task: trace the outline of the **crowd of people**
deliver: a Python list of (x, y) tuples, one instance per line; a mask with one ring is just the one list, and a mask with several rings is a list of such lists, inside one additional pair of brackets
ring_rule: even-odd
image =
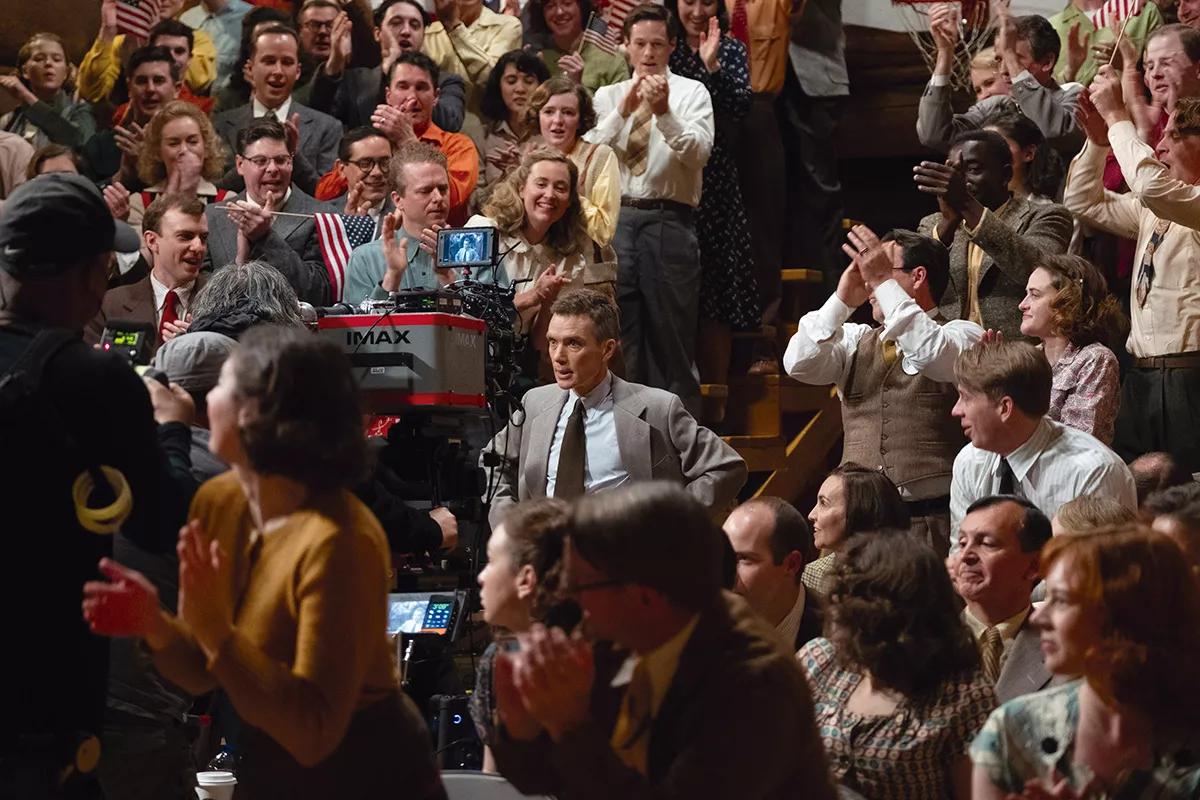
[[(913, 165), (912, 188), (937, 204), (912, 230), (843, 226), (833, 139), (848, 88), (839, 0), (671, 0), (634, 5), (605, 33), (613, 8), (585, 0), (205, 0), (165, 0), (145, 39), (123, 32), (121, 0), (101, 0), (99, 33), (86, 54), (71, 53), (53, 31), (32, 34), (0, 87), (16, 106), (0, 122), (0, 473), (18, 552), (3, 594), (20, 647), (0, 755), (0, 798), (191, 797), (201, 720), (236, 748), (238, 797), (447, 797), (421, 707), (400, 685), (386, 623), (394, 552), (439, 556), (460, 546), (456, 512), (401, 493), (370, 427), (348, 355), (307, 330), (302, 305), (359, 307), (474, 280), (507, 288), (523, 350), (520, 409), (495, 423), (478, 461), (488, 477), (486, 563), (477, 576), (480, 615), (493, 634), (477, 665), (469, 713), (484, 749), (483, 766), (525, 793), (571, 798), (1200, 798), (1200, 712), (1187, 675), (1200, 644), (1200, 433), (1191, 402), (1200, 390), (1200, 15), (1195, 0), (1138, 3), (1108, 27), (1093, 24), (1101, 0), (1074, 0), (1050, 19), (993, 5), (994, 40), (970, 50), (956, 5), (929, 7), (932, 74), (916, 111), (916, 136), (932, 153)], [(844, 435), (840, 463), (823, 476), (807, 515), (789, 498), (752, 496), (746, 460), (701, 417), (701, 385), (730, 381), (734, 335), (778, 324), (784, 250), (826, 274), (829, 298), (800, 317), (782, 354), (760, 341), (748, 371), (837, 389)], [(486, 264), (478, 239), (460, 240), (462, 267), (446, 268), (436, 245), (446, 228), (493, 229), (499, 258)], [(363, 234), (338, 265), (323, 245), (319, 213)], [(121, 355), (133, 332), (151, 367), (140, 379)], [(969, 75), (976, 101), (956, 114), (953, 84)]]

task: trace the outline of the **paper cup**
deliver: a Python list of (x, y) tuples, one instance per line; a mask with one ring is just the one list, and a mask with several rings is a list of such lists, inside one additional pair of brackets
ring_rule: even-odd
[(232, 772), (224, 771), (206, 771), (197, 773), (197, 783), (196, 792), (198, 800), (232, 800), (237, 782)]

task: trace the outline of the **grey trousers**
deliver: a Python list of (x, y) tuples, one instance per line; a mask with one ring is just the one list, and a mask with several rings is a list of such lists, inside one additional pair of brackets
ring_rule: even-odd
[(699, 376), (694, 358), (698, 318), (700, 264), (693, 212), (680, 209), (649, 210), (623, 206), (613, 244), (618, 258), (617, 298), (621, 319), (621, 342), (628, 380), (669, 391), (677, 395), (689, 412), (697, 416), (700, 409)]

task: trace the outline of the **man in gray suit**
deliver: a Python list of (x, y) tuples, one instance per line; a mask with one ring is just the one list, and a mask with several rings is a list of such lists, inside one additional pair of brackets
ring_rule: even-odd
[(256, 259), (270, 263), (287, 278), (301, 300), (320, 306), (328, 304), (330, 289), (326, 268), (321, 257), (312, 213), (338, 210), (321, 203), (292, 185), (292, 156), (287, 135), (282, 125), (273, 119), (255, 120), (239, 133), (235, 168), (245, 181), (246, 189), (227, 205), (209, 204), (205, 210), (209, 228), (208, 250), (204, 265), (207, 272), (231, 263), (239, 264)]
[(1013, 195), (1009, 188), (1012, 172), (1012, 155), (1004, 138), (993, 131), (969, 131), (954, 138), (946, 164), (923, 161), (914, 170), (914, 179), (921, 191), (936, 196), (940, 211), (923, 218), (918, 231), (943, 243), (950, 251), (950, 282), (939, 300), (940, 313), (947, 319), (968, 319), (986, 329), (1000, 330), (1008, 340), (1021, 340), (1019, 303), (1025, 297), (1027, 280), (1043, 253), (1064, 253), (1073, 229), (1071, 213), (1054, 203), (1036, 203)]
[(711, 431), (698, 425), (675, 394), (625, 381), (611, 374), (608, 367), (620, 340), (616, 303), (600, 292), (584, 289), (565, 294), (554, 302), (546, 338), (557, 384), (538, 387), (523, 396), (524, 420), (511, 421), (485, 450), (499, 458), (498, 483), (489, 518), (494, 526), (512, 503), (545, 496), (572, 498), (640, 481), (667, 480), (676, 483), (710, 509), (719, 510), (731, 503), (746, 480), (747, 472), (743, 458)]
[[(263, 27), (251, 44), (249, 67), (251, 90), (250, 103), (215, 115), (213, 121), (215, 131), (226, 143), (232, 153), (236, 153), (239, 133), (257, 118), (271, 117), (285, 124), (295, 157), (294, 183), (306, 192), (313, 193), (320, 177), (332, 168), (344, 128), (338, 120), (295, 101), (291, 95), (300, 76), (299, 40), (295, 31), (278, 23)], [(222, 182), (223, 186), (240, 190), (242, 186), (237, 173), (228, 172)]]
[(1043, 663), (1039, 630), (1030, 624), (1032, 589), (1039, 580), (1039, 558), (1042, 547), (1051, 538), (1051, 525), (1046, 516), (1025, 499), (1006, 495), (994, 495), (979, 499), (970, 506), (959, 529), (959, 550), (946, 562), (956, 589), (966, 603), (963, 618), (981, 649), (984, 672), (994, 681), (997, 700), (1002, 703), (1021, 695), (1039, 691), (1050, 683), (1051, 675)]

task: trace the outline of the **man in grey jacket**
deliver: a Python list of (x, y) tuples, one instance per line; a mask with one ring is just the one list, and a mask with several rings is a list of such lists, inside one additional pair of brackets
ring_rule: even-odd
[(617, 348), (619, 333), (616, 304), (601, 292), (585, 289), (565, 294), (554, 303), (546, 337), (557, 383), (532, 389), (523, 397), (523, 408), (485, 450), (499, 459), (497, 488), (489, 517), (494, 526), (501, 520), (508, 506), (531, 498), (551, 496), (568, 499), (640, 481), (665, 480), (680, 484), (707, 508), (719, 511), (734, 501), (747, 476), (746, 465), (736, 451), (709, 430), (698, 425), (675, 394), (623, 380), (609, 373), (608, 365)]
[(937, 47), (937, 58), (931, 79), (920, 101), (916, 128), (921, 144), (940, 152), (946, 152), (956, 134), (982, 127), (988, 118), (1001, 111), (1018, 110), (1037, 124), (1049, 143), (1069, 158), (1082, 146), (1084, 136), (1074, 120), (1077, 96), (1083, 87), (1075, 82), (1060, 86), (1053, 77), (1061, 40), (1047, 19), (1037, 15), (1011, 17), (1001, 13), (995, 51), (1002, 68), (1011, 80), (1010, 94), (987, 97), (959, 114), (953, 113), (949, 81), (957, 42), (956, 10), (948, 8), (931, 13), (930, 29)]

